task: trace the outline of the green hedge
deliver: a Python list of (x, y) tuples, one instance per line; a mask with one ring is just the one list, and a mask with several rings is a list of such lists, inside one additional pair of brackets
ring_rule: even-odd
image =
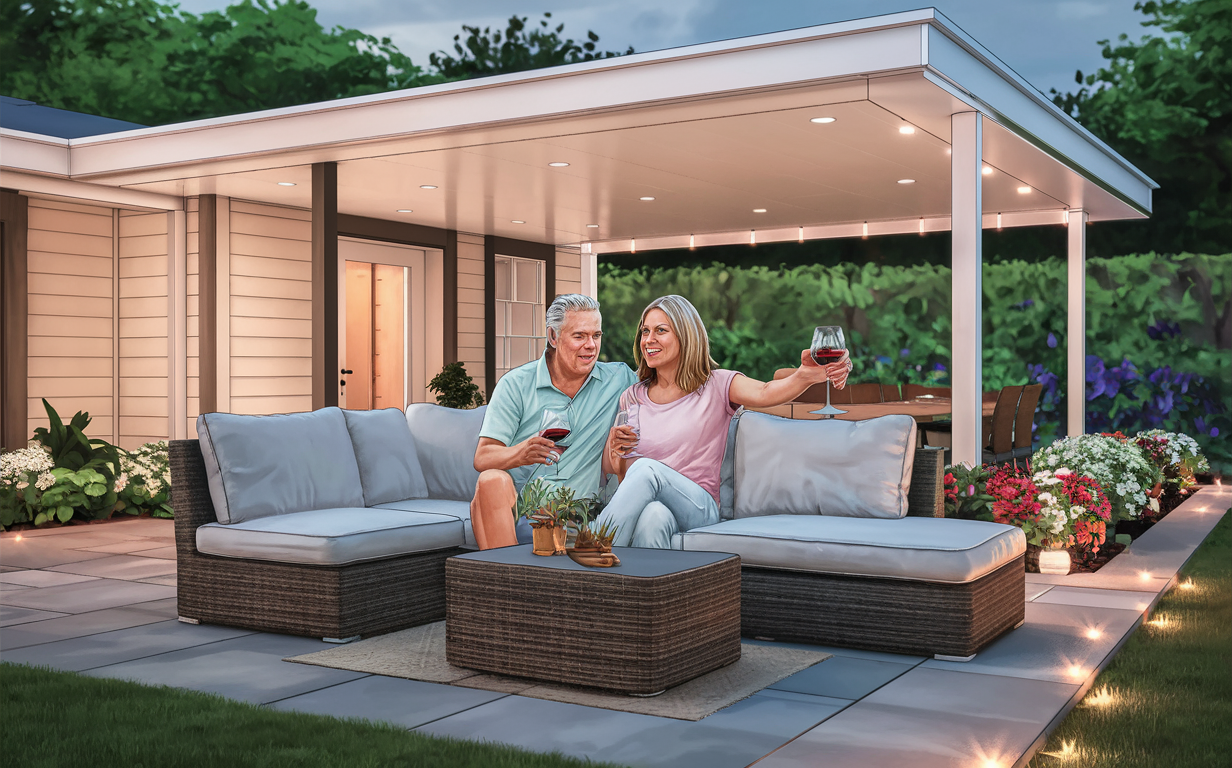
[[(950, 328), (950, 269), (940, 266), (887, 267), (874, 264), (772, 268), (697, 267), (622, 269), (617, 260), (599, 264), (599, 295), (605, 319), (605, 359), (631, 361), (635, 326), (645, 303), (662, 294), (679, 293), (694, 302), (710, 330), (713, 356), (722, 365), (765, 380), (778, 368), (798, 364), (799, 350), (808, 346), (814, 325), (836, 323), (846, 328), (855, 364), (854, 381), (948, 383)], [(1126, 431), (1161, 426), (1194, 435), (1214, 462), (1227, 466), (1232, 456), (1224, 444), (1232, 426), (1228, 416), (1232, 404), (1232, 254), (1167, 256), (1152, 253), (1089, 260), (1087, 281), (1088, 429), (1112, 426)], [(1013, 260), (984, 266), (984, 382), (987, 390), (1037, 380), (1050, 384), (1039, 432), (1044, 443), (1063, 432), (1064, 393), (1054, 380), (1065, 378), (1066, 264), (1060, 259), (1031, 263)]]

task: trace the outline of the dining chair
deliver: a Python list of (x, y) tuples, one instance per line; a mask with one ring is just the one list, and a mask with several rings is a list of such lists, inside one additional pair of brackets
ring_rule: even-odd
[(895, 402), (902, 401), (904, 398), (901, 392), (899, 385), (895, 384), (881, 384), (881, 396), (883, 402)]
[(986, 464), (999, 464), (1013, 459), (1013, 434), (1019, 401), (1025, 386), (1005, 386), (999, 393), (991, 420), (986, 421), (985, 444), (981, 460)]
[(1042, 384), (1025, 385), (1017, 407), (1014, 430), (1012, 457), (1016, 465), (1019, 459), (1028, 459), (1032, 456), (1034, 419), (1043, 388)]
[(855, 404), (859, 404), (878, 403), (882, 402), (882, 392), (880, 383), (871, 383), (847, 384), (845, 391), (849, 392), (850, 399), (848, 402)]

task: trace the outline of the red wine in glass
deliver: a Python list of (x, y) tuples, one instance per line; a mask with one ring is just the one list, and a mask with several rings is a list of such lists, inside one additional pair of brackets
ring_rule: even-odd
[(827, 347), (823, 347), (812, 351), (812, 356), (815, 362), (821, 365), (837, 362), (842, 358), (845, 350), (841, 349), (835, 349)]
[(559, 441), (571, 434), (569, 429), (557, 427), (541, 430), (540, 436), (544, 438), (552, 441), (557, 444), (556, 449), (562, 453), (568, 446), (559, 445)]
[[(820, 326), (815, 328), (810, 353), (816, 363), (823, 366), (840, 360), (846, 350), (845, 338), (840, 326)], [(827, 379), (826, 402), (825, 408), (812, 412), (828, 419), (846, 412), (832, 406), (830, 402), (830, 383)]]

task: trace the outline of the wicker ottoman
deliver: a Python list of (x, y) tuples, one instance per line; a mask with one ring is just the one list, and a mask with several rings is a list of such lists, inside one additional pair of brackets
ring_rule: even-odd
[(586, 568), (565, 557), (534, 556), (529, 545), (456, 555), (446, 561), (446, 620), (447, 658), (451, 664), (500, 674), (642, 694), (659, 692), (740, 659), (740, 559), (729, 554), (624, 548), (614, 549), (623, 564), (614, 568)]

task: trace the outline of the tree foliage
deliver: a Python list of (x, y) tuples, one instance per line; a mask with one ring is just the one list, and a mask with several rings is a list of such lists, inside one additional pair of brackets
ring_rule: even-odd
[(198, 16), (153, 0), (29, 0), (0, 3), (0, 92), (49, 106), (148, 124), (159, 124), (330, 100), (413, 86), (441, 79), (418, 68), (386, 38), (380, 39), (340, 26), (326, 32), (316, 20), (316, 11), (302, 0), (248, 0)]
[(507, 73), (614, 57), (634, 53), (631, 46), (623, 53), (597, 51), (599, 36), (592, 31), (587, 31), (587, 41), (580, 43), (562, 36), (564, 25), (550, 26), (551, 13), (545, 13), (538, 26), (528, 25), (528, 17), (511, 16), (504, 32), (463, 25), (467, 37), (464, 44), (460, 34), (454, 36), (454, 55), (439, 51), (430, 55), (431, 65), (446, 79), (453, 80)]
[(1091, 230), (1092, 250), (1121, 253), (1150, 249), (1175, 253), (1184, 251), (1223, 252), (1232, 248), (1232, 4), (1225, 0), (1155, 0), (1134, 5), (1149, 18), (1142, 24), (1160, 32), (1134, 41), (1124, 34), (1114, 43), (1100, 40), (1107, 65), (1090, 76), (1077, 72), (1078, 91), (1054, 95), (1055, 103), (1160, 183), (1153, 220)]

